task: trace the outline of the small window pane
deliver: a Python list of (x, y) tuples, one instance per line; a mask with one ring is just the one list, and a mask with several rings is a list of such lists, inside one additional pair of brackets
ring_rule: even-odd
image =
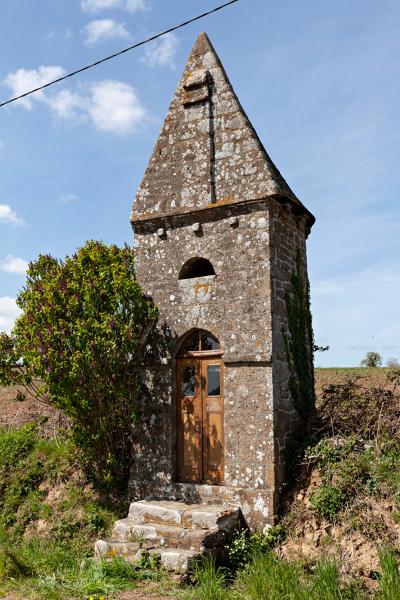
[(215, 350), (219, 348), (219, 344), (216, 341), (216, 340), (206, 334), (202, 334), (201, 337), (201, 347), (202, 351), (204, 351)]
[(186, 367), (183, 369), (183, 373), (182, 392), (184, 397), (193, 396), (195, 395), (195, 367)]
[(208, 396), (220, 396), (220, 365), (208, 365)]
[(197, 331), (196, 333), (188, 338), (184, 344), (182, 350), (183, 353), (188, 352), (194, 351), (198, 351), (200, 350), (199, 341), (199, 334)]

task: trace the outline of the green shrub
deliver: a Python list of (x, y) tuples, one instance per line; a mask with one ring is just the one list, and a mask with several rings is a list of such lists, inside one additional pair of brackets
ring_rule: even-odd
[(20, 429), (12, 430), (0, 430), (0, 469), (2, 473), (5, 473), (13, 467), (17, 466), (31, 451), (34, 446), (35, 446), (37, 438), (34, 425), (27, 425)]
[(230, 568), (235, 569), (242, 567), (249, 562), (253, 558), (254, 554), (268, 552), (285, 538), (285, 529), (282, 524), (275, 527), (271, 527), (265, 534), (257, 532), (251, 532), (247, 530), (243, 531), (237, 533), (227, 548), (229, 564)]
[(101, 242), (89, 241), (72, 255), (60, 261), (48, 255), (42, 255), (29, 265), (25, 286), (19, 294), (17, 302), (21, 312), (10, 335), (0, 332), (0, 383), (5, 386), (18, 385), (26, 387), (32, 396), (62, 411), (70, 419), (72, 439), (81, 452), (81, 459), (91, 477), (106, 486), (124, 488), (129, 474), (132, 445), (132, 424), (136, 415), (136, 401), (140, 388), (138, 368), (147, 337), (157, 318), (157, 310), (151, 300), (144, 295), (135, 276), (134, 251), (129, 247), (108, 246)]
[(328, 519), (332, 520), (344, 506), (346, 501), (346, 495), (339, 489), (329, 484), (327, 485), (323, 485), (310, 496), (310, 503), (313, 508), (319, 515)]

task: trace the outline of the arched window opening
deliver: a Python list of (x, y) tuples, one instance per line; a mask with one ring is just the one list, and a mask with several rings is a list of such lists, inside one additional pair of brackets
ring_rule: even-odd
[(182, 357), (190, 355), (193, 353), (217, 353), (221, 354), (221, 347), (217, 339), (209, 333), (203, 330), (197, 330), (189, 335), (183, 342), (179, 350), (178, 356)]
[(179, 280), (189, 279), (208, 276), (215, 275), (214, 269), (210, 261), (206, 259), (197, 257), (190, 259), (183, 265), (179, 274)]

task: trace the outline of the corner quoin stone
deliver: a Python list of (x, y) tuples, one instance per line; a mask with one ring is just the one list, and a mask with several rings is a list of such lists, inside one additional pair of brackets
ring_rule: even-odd
[[(149, 347), (142, 373), (147, 392), (139, 403), (140, 422), (136, 425), (130, 488), (130, 499), (165, 498), (194, 502), (226, 502), (240, 507), (249, 525), (258, 530), (273, 522), (285, 476), (284, 461), (285, 450), (298, 423), (298, 418), (289, 389), (289, 369), (282, 332), (289, 332), (284, 294), (290, 289), (292, 274), (296, 267), (296, 256), (300, 251), (304, 283), (307, 277), (306, 239), (315, 219), (294, 194), (269, 157), (242, 108), (219, 59), (206, 34), (201, 34), (196, 41), (173, 99), (132, 208), (131, 219), (135, 240), (137, 278), (146, 294), (152, 297), (159, 308), (159, 324)], [(220, 485), (180, 482), (177, 477), (177, 423), (176, 356), (181, 343), (187, 333), (199, 329), (206, 330), (218, 339), (223, 350), (224, 376), (224, 477)], [(212, 263), (216, 275), (179, 279), (182, 266), (193, 257), (203, 257)]]

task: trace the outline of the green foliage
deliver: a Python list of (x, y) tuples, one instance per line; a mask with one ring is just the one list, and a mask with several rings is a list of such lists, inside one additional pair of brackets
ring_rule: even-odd
[(195, 600), (224, 600), (230, 598), (226, 586), (228, 582), (229, 572), (226, 568), (217, 567), (214, 561), (206, 556), (204, 559), (194, 564), (192, 572), (191, 581), (194, 587), (183, 594), (183, 597), (189, 598)]
[[(33, 425), (18, 430), (0, 431), (0, 594), (15, 591), (23, 598), (42, 598), (58, 600), (69, 598), (98, 598), (129, 588), (137, 580), (158, 578), (160, 574), (158, 568), (159, 558), (145, 554), (139, 564), (134, 567), (121, 559), (116, 558), (111, 561), (92, 562), (94, 540), (101, 536), (106, 536), (113, 522), (126, 513), (127, 505), (120, 497), (110, 498), (99, 496), (78, 469), (73, 449), (68, 441), (61, 438), (48, 440), (40, 439)], [(36, 527), (39, 522), (42, 527), (39, 534)]]
[(230, 544), (227, 546), (229, 566), (235, 570), (242, 567), (246, 564), (249, 563), (255, 554), (268, 552), (284, 539), (286, 534), (284, 526), (280, 524), (275, 527), (269, 528), (266, 533), (252, 532), (246, 530), (237, 532)]
[(382, 359), (381, 355), (377, 352), (369, 351), (371, 352), (367, 352), (365, 358), (360, 362), (360, 366), (363, 367), (372, 368), (381, 367), (382, 365)]
[(34, 426), (29, 425), (17, 430), (0, 430), (0, 467), (2, 471), (6, 472), (7, 470), (17, 466), (30, 452), (36, 443), (36, 435)]
[(291, 284), (291, 290), (285, 296), (288, 319), (288, 334), (283, 330), (282, 332), (285, 344), (287, 359), (290, 371), (289, 385), (294, 405), (306, 427), (315, 404), (314, 391), (314, 378), (313, 355), (314, 343), (310, 305), (310, 293), (309, 284), (304, 273), (300, 249), (296, 257), (296, 269), (292, 275)]
[(195, 569), (195, 589), (188, 589), (182, 594), (184, 598), (200, 600), (347, 600), (360, 600), (365, 597), (361, 587), (353, 582), (341, 584), (337, 567), (334, 562), (324, 560), (317, 563), (316, 567), (311, 572), (306, 566), (296, 563), (290, 563), (280, 559), (272, 552), (254, 554), (251, 560), (237, 575), (233, 581), (225, 569), (218, 568), (212, 561), (208, 560), (199, 563)]
[(135, 277), (133, 249), (91, 241), (63, 261), (57, 260), (50, 256), (41, 256), (29, 266), (26, 286), (19, 295), (17, 302), (22, 311), (10, 336), (0, 334), (0, 382), (4, 385), (18, 384), (24, 386), (29, 394), (60, 409), (71, 419), (74, 442), (83, 450), (83, 456), (89, 472), (94, 473), (102, 483), (125, 485), (129, 471), (131, 448), (131, 425), (135, 417), (135, 401), (139, 390), (138, 377), (138, 365), (146, 338), (157, 317), (157, 310), (151, 301), (144, 296)]
[(310, 500), (312, 507), (319, 515), (328, 519), (333, 519), (342, 508), (349, 505), (361, 495), (370, 495), (378, 497), (394, 497), (400, 505), (400, 444), (391, 438), (382, 438), (379, 447), (368, 441), (364, 442), (353, 435), (348, 438), (324, 438), (314, 445), (309, 447), (305, 453), (304, 458), (318, 467), (322, 477), (322, 485), (311, 495)]
[(50, 541), (44, 544), (38, 540), (21, 540), (11, 551), (0, 547), (0, 591), (9, 591), (16, 590), (25, 598), (46, 598), (46, 600), (82, 599), (108, 597), (131, 587), (138, 580), (158, 579), (161, 575), (156, 571), (152, 571), (139, 565), (134, 566), (119, 558), (108, 560), (93, 561), (87, 553), (73, 547)]
[(380, 592), (378, 595), (379, 600), (398, 600), (400, 592), (400, 577), (398, 564), (394, 552), (389, 549), (382, 549), (380, 553), (381, 574), (379, 578)]
[(346, 500), (346, 496), (344, 492), (336, 487), (331, 485), (324, 485), (319, 488), (311, 495), (310, 500), (311, 505), (318, 514), (328, 519), (332, 520), (335, 516), (343, 507)]
[[(18, 539), (30, 524), (40, 519), (46, 519), (48, 534), (59, 540), (72, 539), (77, 533), (82, 540), (103, 534), (107, 530), (115, 515), (109, 504), (100, 502), (90, 486), (85, 485), (85, 481), (77, 477), (75, 459), (73, 449), (67, 441), (57, 440), (43, 440), (39, 438), (34, 427), (26, 426), (20, 429), (0, 432), (0, 528), (6, 529), (13, 539)], [(62, 494), (56, 505), (52, 506), (46, 500), (47, 494), (52, 485), (62, 486)]]
[(318, 563), (315, 573), (311, 575), (299, 564), (291, 563), (278, 559), (274, 554), (270, 553), (256, 556), (253, 560), (242, 572), (235, 587), (239, 593), (237, 597), (247, 598), (253, 600), (322, 600), (342, 600), (342, 589), (340, 585), (336, 564), (329, 562), (322, 562)]

